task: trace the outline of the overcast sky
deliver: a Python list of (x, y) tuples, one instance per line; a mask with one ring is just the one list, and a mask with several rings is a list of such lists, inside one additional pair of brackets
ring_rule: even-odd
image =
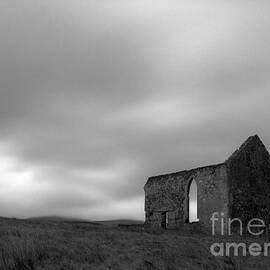
[(101, 0), (97, 1), (69, 0), (5, 0), (0, 3), (0, 215), (22, 217), (57, 215), (96, 219), (129, 218), (144, 219), (144, 195), (143, 188), (148, 176), (222, 162), (249, 136), (258, 133), (270, 150), (269, 102), (270, 98), (270, 3), (266, 1), (195, 0), (159, 1)]

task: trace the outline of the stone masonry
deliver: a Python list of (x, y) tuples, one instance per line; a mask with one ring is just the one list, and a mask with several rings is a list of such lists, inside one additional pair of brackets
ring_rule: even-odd
[[(224, 163), (168, 174), (150, 177), (144, 187), (145, 193), (145, 215), (146, 217), (145, 226), (152, 228), (166, 228), (171, 229), (178, 228), (185, 224), (189, 223), (189, 187), (191, 182), (195, 180), (197, 185), (198, 219), (198, 223), (205, 229), (211, 229), (211, 217), (214, 212), (224, 213), (224, 219), (233, 218), (240, 218), (245, 226), (251, 218), (261, 218), (270, 224), (270, 155), (259, 137), (256, 135), (248, 138), (244, 144), (236, 151)], [(220, 231), (220, 226), (217, 225), (216, 231)]]

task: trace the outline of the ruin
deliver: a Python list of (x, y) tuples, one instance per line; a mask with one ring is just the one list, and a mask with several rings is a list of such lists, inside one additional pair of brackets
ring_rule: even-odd
[[(232, 218), (239, 218), (245, 225), (251, 218), (259, 218), (264, 220), (266, 224), (270, 224), (270, 155), (257, 134), (248, 138), (241, 147), (232, 154), (224, 163), (162, 175), (150, 177), (144, 187), (145, 195), (145, 226), (152, 228), (160, 228), (169, 229), (177, 228), (190, 223), (190, 208), (189, 193), (192, 182), (195, 181), (197, 188), (197, 221), (204, 229), (211, 229), (212, 224), (210, 218), (214, 212), (222, 213), (224, 219)], [(220, 226), (215, 229), (220, 232)]]

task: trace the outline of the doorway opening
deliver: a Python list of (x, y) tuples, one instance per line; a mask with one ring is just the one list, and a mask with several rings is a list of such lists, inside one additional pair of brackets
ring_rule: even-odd
[(190, 223), (198, 222), (199, 221), (198, 216), (198, 194), (197, 185), (196, 181), (192, 178), (190, 181), (188, 191), (188, 217), (187, 222)]
[(168, 212), (162, 212), (161, 215), (161, 226), (163, 229), (167, 229), (168, 227)]

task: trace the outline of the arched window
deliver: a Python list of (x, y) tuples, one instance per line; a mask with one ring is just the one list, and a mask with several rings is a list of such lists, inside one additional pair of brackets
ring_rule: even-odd
[(199, 221), (198, 216), (198, 201), (197, 196), (198, 198), (197, 189), (197, 184), (195, 180), (193, 179), (192, 178), (189, 184), (188, 195), (188, 222), (190, 223)]

